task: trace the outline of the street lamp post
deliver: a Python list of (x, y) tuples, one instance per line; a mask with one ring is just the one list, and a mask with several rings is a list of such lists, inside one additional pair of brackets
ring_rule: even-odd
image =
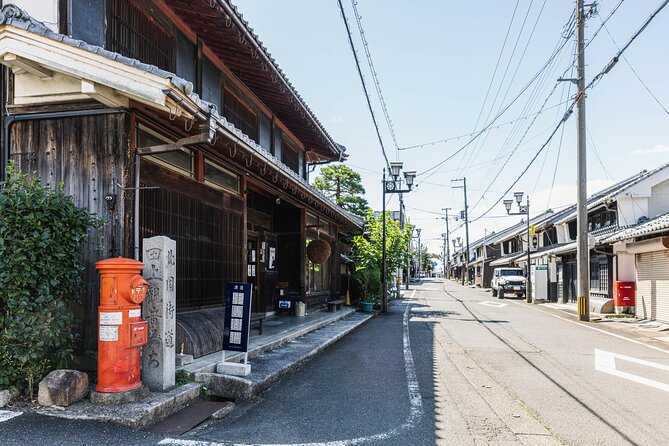
[(506, 211), (508, 215), (525, 215), (527, 224), (527, 265), (526, 288), (526, 302), (530, 303), (532, 302), (531, 293), (532, 288), (530, 266), (530, 245), (531, 241), (530, 236), (530, 223), (529, 212), (530, 206), (528, 194), (526, 198), (526, 205), (522, 206), (521, 204), (524, 192), (514, 192), (514, 197), (518, 207), (518, 212), (511, 212), (511, 208), (514, 201), (509, 199), (503, 201)]
[(416, 171), (405, 171), (403, 174), (407, 189), (402, 190), (402, 183), (400, 178), (400, 174), (403, 164), (402, 162), (390, 162), (390, 179), (386, 180), (386, 171), (384, 167), (383, 172), (383, 177), (382, 184), (383, 188), (382, 205), (382, 269), (381, 273), (382, 289), (382, 299), (381, 306), (382, 312), (387, 312), (387, 284), (386, 277), (387, 273), (386, 258), (386, 220), (385, 199), (386, 193), (397, 193), (401, 194), (410, 192), (416, 175)]

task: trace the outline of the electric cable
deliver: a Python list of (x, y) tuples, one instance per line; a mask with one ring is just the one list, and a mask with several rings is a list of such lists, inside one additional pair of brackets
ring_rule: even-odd
[(389, 172), (390, 170), (390, 165), (385, 148), (372, 106), (370, 97), (365, 83), (360, 64), (353, 41), (352, 36), (343, 5), (341, 0), (337, 0), (347, 33), (349, 42), (354, 58), (357, 70), (365, 95), (367, 103), (381, 148), (382, 154)]
[[(650, 89), (642, 79), (626, 57), (623, 55), (622, 57), (630, 69), (637, 79), (655, 101), (665, 113), (669, 115), (669, 111), (661, 102), (657, 97)], [(602, 25), (606, 31), (609, 36), (611, 40), (618, 50), (620, 50), (620, 48), (607, 27), (605, 27), (605, 22), (603, 22)]]
[(669, 2), (669, 0), (664, 0), (660, 5), (649, 17), (644, 23), (632, 36), (627, 42), (609, 62), (591, 81), (586, 87), (585, 90), (594, 88), (606, 74), (608, 74), (617, 63), (623, 54), (636, 39), (647, 27), (652, 21), (666, 6)]
[(454, 152), (430, 168), (423, 172), (418, 174), (418, 177), (428, 175), (424, 180), (425, 180), (435, 172), (441, 166), (464, 150), (482, 134), (489, 128), (493, 126), (496, 121), (527, 91), (561, 52), (566, 44), (567, 40), (564, 40), (549, 57), (547, 61), (543, 65), (520, 90), (512, 100), (507, 105), (503, 107), (497, 115), (480, 130), (474, 134), (474, 136), (462, 146)]
[(393, 141), (397, 157), (398, 144), (392, 121), (390, 118), (386, 103), (383, 96), (380, 83), (378, 79), (377, 72), (373, 63), (367, 40), (365, 34), (362, 24), (362, 18), (358, 12), (357, 7), (357, 0), (351, 0), (352, 5), (360, 36), (374, 83), (378, 98), (382, 108), (383, 113)]

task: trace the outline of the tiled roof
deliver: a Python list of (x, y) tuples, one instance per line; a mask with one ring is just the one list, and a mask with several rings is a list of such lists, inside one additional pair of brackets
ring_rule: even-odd
[(16, 27), (99, 55), (106, 58), (170, 80), (175, 86), (181, 90), (204, 112), (210, 114), (220, 127), (224, 128), (241, 140), (253, 150), (287, 175), (291, 177), (311, 193), (323, 201), (345, 218), (357, 226), (361, 227), (363, 222), (361, 218), (345, 210), (338, 205), (329, 197), (311, 185), (290, 168), (228, 121), (225, 117), (218, 115), (215, 105), (200, 99), (198, 95), (192, 91), (192, 83), (179, 77), (175, 74), (156, 67), (105, 49), (52, 31), (44, 24), (36, 20), (24, 11), (14, 5), (9, 4), (0, 8), (0, 25), (8, 25)]
[(669, 212), (643, 223), (630, 227), (624, 229), (602, 240), (606, 242), (611, 243), (628, 239), (633, 239), (639, 237), (656, 234), (669, 231)]
[[(588, 198), (587, 203), (588, 210), (592, 209), (608, 201), (612, 200), (621, 193), (645, 179), (662, 170), (669, 167), (669, 162), (650, 171), (644, 170), (611, 186), (593, 194)], [(551, 222), (556, 224), (565, 222), (576, 217), (576, 206), (574, 205), (567, 209), (570, 211), (561, 213), (558, 218), (556, 218)]]
[[(152, 65), (144, 63), (136, 59), (130, 58), (95, 45), (91, 45), (84, 41), (54, 32), (45, 25), (32, 17), (26, 12), (14, 5), (8, 4), (0, 8), (0, 24), (5, 24), (13, 26), (98, 54), (102, 56), (170, 80), (175, 86), (181, 90), (192, 100), (208, 112), (216, 109), (215, 105), (201, 99), (194, 91), (193, 83), (180, 77), (175, 74)], [(297, 102), (301, 105), (329, 143), (333, 151), (342, 159), (347, 157), (344, 146), (335, 142), (280, 68), (234, 5), (228, 0), (212, 0), (229, 10), (238, 18), (239, 22), (250, 35), (260, 49), (263, 56), (288, 88)]]

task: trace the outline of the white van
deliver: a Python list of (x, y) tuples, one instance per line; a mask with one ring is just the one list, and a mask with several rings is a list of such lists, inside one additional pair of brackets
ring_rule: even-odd
[(526, 290), (526, 281), (523, 270), (521, 268), (513, 267), (499, 267), (494, 269), (491, 285), (492, 291), (492, 296), (502, 299), (506, 293), (514, 293), (518, 297), (524, 297)]

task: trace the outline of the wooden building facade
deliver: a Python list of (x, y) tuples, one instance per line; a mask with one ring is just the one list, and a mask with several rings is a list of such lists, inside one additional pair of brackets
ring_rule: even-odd
[[(307, 182), (310, 164), (345, 160), (344, 149), (330, 137), (234, 7), (226, 0), (101, 0), (85, 2), (72, 9), (72, 0), (19, 0), (0, 9), (0, 60), (2, 64), (3, 130), (0, 143), (3, 174), (10, 159), (51, 186), (61, 182), (77, 204), (106, 219), (100, 233), (91, 233), (85, 255), (87, 288), (77, 315), (83, 350), (95, 350), (97, 335), (98, 282), (94, 262), (112, 256), (140, 257), (142, 238), (163, 234), (177, 241), (177, 311), (180, 316), (222, 308), (226, 281), (247, 281), (254, 284), (254, 312), (271, 313), (276, 310), (278, 284), (313, 310), (341, 294), (340, 239), (361, 230), (362, 221), (343, 210)], [(314, 239), (327, 240), (333, 252), (324, 264), (312, 264), (306, 256), (306, 245)], [(51, 4), (52, 17), (39, 4)]]

